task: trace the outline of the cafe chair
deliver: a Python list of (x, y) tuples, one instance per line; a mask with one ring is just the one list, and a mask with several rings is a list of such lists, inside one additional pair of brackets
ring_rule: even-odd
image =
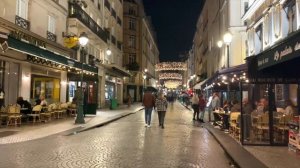
[(73, 103), (69, 105), (68, 110), (71, 116), (75, 116), (77, 113), (77, 105)]
[(230, 115), (230, 126), (229, 131), (232, 136), (237, 139), (240, 140), (240, 129), (239, 122), (238, 120), (240, 116), (240, 112), (231, 112)]
[(286, 136), (289, 129), (288, 122), (291, 120), (292, 116), (288, 115), (284, 115), (280, 117), (279, 118), (279, 119), (277, 123), (275, 123), (274, 128), (277, 135), (276, 139), (279, 139), (279, 136), (281, 136), (281, 139), (283, 142), (288, 140), (287, 139), (286, 137), (285, 139), (285, 134)]
[(42, 111), (44, 112), (40, 113), (41, 119), (41, 121), (46, 122), (51, 121), (51, 117), (52, 113), (51, 115), (51, 109), (48, 109), (51, 107), (48, 106), (47, 108), (45, 107), (42, 108)]
[(257, 134), (257, 138), (258, 136), (261, 142), (263, 138), (264, 139), (265, 139), (265, 135), (269, 135), (267, 134), (269, 131), (269, 114), (267, 113), (264, 114), (259, 116), (257, 123), (256, 130), (257, 128), (256, 136)]
[(48, 112), (51, 114), (51, 118), (55, 118), (57, 106), (55, 103), (51, 103), (53, 104), (48, 105)]
[(32, 112), (32, 113), (27, 115), (29, 116), (28, 118), (28, 120), (30, 116), (31, 117), (34, 119), (32, 120), (33, 124), (37, 122), (41, 122), (41, 115), (40, 115), (42, 110), (42, 106), (41, 105), (37, 105), (33, 107)]
[(21, 107), (17, 104), (12, 105), (8, 106), (7, 113), (7, 126), (11, 125), (18, 126), (18, 125), (21, 126), (21, 119), (22, 115), (20, 113), (21, 109), (20, 111)]

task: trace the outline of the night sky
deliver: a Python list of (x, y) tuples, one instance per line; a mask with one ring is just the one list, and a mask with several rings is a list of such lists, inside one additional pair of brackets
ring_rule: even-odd
[(196, 23), (204, 0), (143, 0), (146, 12), (146, 14), (152, 18), (152, 23), (157, 34), (158, 46), (160, 53), (160, 61), (179, 61), (179, 55), (185, 53), (191, 48), (194, 34), (196, 27)]

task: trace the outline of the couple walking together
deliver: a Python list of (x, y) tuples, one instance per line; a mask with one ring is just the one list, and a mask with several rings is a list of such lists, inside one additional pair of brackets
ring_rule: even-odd
[(163, 129), (164, 129), (164, 121), (167, 108), (168, 104), (167, 101), (162, 92), (159, 93), (157, 98), (154, 97), (150, 91), (146, 91), (143, 98), (143, 104), (145, 108), (145, 121), (146, 127), (150, 127), (151, 125), (151, 117), (153, 108), (157, 108), (159, 122), (159, 126)]
[[(193, 96), (191, 102), (192, 100), (192, 107), (194, 111), (193, 116), (193, 120), (199, 120), (199, 121), (204, 123), (204, 117), (206, 102), (204, 98), (203, 99), (203, 95), (200, 94), (199, 96), (195, 93)], [(201, 115), (200, 113), (201, 111)]]

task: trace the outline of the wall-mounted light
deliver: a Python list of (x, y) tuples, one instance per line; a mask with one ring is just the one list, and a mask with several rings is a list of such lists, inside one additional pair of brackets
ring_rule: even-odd
[(112, 52), (109, 48), (106, 50), (106, 53), (109, 57), (112, 53)]

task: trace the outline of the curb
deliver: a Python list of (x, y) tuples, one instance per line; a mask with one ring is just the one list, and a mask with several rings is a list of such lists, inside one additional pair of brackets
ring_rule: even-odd
[(83, 128), (78, 130), (72, 131), (66, 131), (69, 132), (63, 135), (68, 136), (74, 135), (85, 131), (86, 131), (99, 127), (106, 125), (110, 123), (118, 120), (125, 117), (130, 115), (133, 114), (137, 113), (137, 112), (142, 110), (145, 108), (143, 107), (139, 108), (136, 111), (132, 112), (125, 112), (122, 114), (120, 114), (116, 116), (110, 118), (105, 121), (101, 122), (97, 124), (92, 125), (87, 127), (77, 127), (79, 128)]
[(234, 139), (223, 132), (214, 128), (210, 125), (208, 124), (204, 124), (205, 127), (216, 140), (221, 146), (225, 152), (230, 158), (234, 163), (236, 165), (239, 167), (244, 168), (266, 168), (268, 167), (264, 164), (249, 152), (245, 149), (244, 149), (242, 145), (235, 141)]

